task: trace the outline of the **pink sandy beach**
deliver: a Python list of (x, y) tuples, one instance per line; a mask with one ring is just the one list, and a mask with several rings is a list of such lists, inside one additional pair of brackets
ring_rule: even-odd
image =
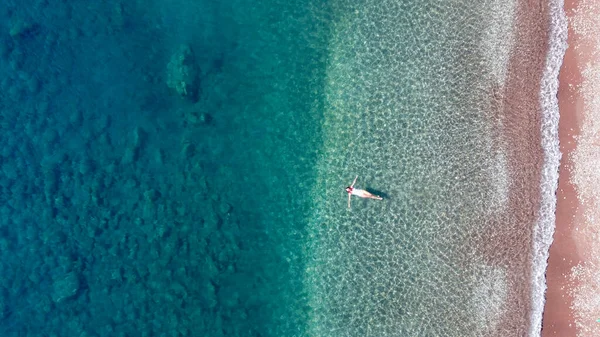
[(565, 9), (569, 22), (568, 47), (559, 76), (560, 84), (558, 93), (560, 114), (559, 134), (562, 157), (557, 195), (556, 226), (553, 243), (550, 249), (547, 273), (547, 291), (543, 320), (542, 337), (555, 336), (600, 336), (600, 251), (600, 181), (600, 0), (565, 0)]

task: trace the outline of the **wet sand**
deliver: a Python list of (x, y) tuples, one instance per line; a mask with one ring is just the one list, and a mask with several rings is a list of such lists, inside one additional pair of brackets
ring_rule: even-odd
[(553, 244), (550, 249), (547, 273), (547, 292), (543, 319), (542, 336), (600, 336), (600, 324), (596, 321), (600, 316), (600, 302), (596, 301), (598, 281), (597, 276), (600, 264), (594, 243), (597, 242), (598, 226), (590, 217), (599, 204), (594, 198), (595, 190), (600, 189), (599, 180), (600, 172), (591, 169), (590, 161), (598, 161), (600, 154), (594, 151), (594, 129), (592, 116), (597, 118), (598, 110), (593, 97), (598, 87), (593, 69), (599, 66), (591, 64), (598, 59), (598, 38), (600, 31), (596, 22), (600, 7), (600, 0), (565, 0), (565, 9), (569, 22), (568, 47), (559, 76), (560, 85), (558, 94), (560, 114), (559, 134), (562, 156), (557, 194), (556, 225)]

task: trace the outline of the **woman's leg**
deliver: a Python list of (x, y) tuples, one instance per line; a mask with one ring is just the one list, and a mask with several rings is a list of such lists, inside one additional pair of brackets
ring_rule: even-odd
[(367, 198), (379, 200), (382, 200), (383, 198), (379, 196), (378, 196), (366, 191), (364, 191), (364, 197)]

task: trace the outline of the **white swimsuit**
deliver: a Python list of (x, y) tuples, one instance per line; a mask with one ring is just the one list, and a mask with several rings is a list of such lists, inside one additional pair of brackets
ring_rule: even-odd
[(360, 189), (354, 188), (353, 187), (350, 193), (351, 194), (360, 197), (365, 197), (365, 193), (366, 191)]

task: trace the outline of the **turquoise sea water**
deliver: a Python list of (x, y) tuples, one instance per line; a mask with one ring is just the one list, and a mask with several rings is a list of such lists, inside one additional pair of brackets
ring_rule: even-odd
[[(531, 306), (528, 302), (529, 278), (511, 279), (505, 268), (513, 258), (527, 265), (534, 224), (509, 223), (497, 233), (519, 230), (514, 248), (490, 258), (478, 246), (500, 221), (493, 217), (506, 211), (509, 185), (505, 148), (497, 134), (501, 122), (493, 113), (505, 79), (514, 5), (509, 2), (413, 1), (238, 0), (226, 2), (179, 0), (70, 2), (54, 1), (4, 2), (0, 7), (0, 147), (0, 332), (1, 336), (479, 336), (495, 332), (507, 308), (518, 317), (515, 325), (527, 327)], [(384, 202), (354, 199), (349, 211), (344, 188), (359, 174), (357, 186), (383, 194)], [(506, 300), (510, 288), (523, 286), (523, 305), (508, 308)]]

